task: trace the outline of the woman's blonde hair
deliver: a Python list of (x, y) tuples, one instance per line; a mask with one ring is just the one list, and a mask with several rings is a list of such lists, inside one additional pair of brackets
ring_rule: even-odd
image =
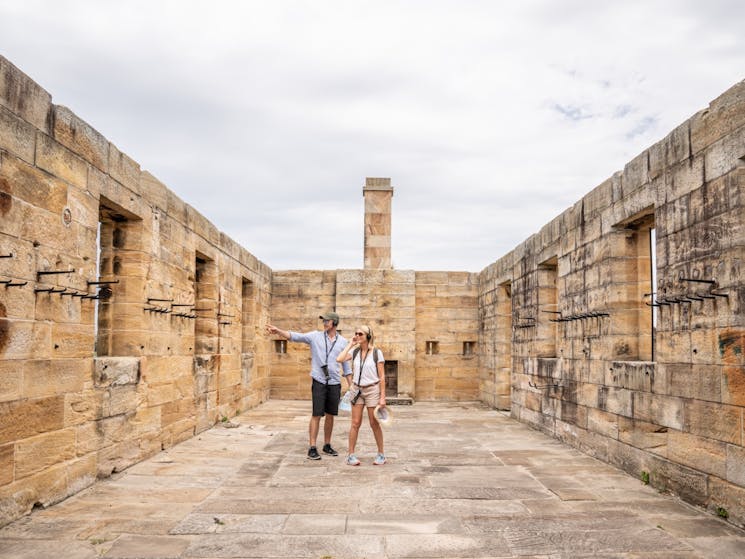
[(374, 335), (373, 331), (371, 327), (366, 325), (362, 325), (358, 327), (358, 330), (364, 332), (367, 338), (370, 347), (374, 345)]

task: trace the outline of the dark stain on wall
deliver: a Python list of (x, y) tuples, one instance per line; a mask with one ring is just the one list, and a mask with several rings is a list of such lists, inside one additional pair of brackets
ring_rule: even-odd
[(0, 177), (0, 215), (6, 215), (12, 207), (11, 187), (6, 179)]
[(745, 406), (745, 354), (742, 352), (745, 347), (745, 330), (735, 329), (730, 329), (722, 332), (719, 337), (719, 350), (723, 363), (723, 391), (727, 391), (726, 400), (729, 404)]
[(4, 351), (8, 343), (10, 335), (10, 321), (6, 320), (7, 312), (6, 307), (0, 302), (0, 352)]

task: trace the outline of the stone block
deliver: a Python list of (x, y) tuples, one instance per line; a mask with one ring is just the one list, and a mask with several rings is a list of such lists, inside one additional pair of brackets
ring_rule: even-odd
[(670, 491), (689, 503), (703, 505), (707, 502), (708, 492), (709, 475), (699, 471), (662, 458), (652, 458), (649, 463), (651, 484), (658, 489)]
[(684, 409), (685, 423), (685, 431), (707, 438), (734, 444), (742, 444), (742, 415), (741, 408), (727, 405), (697, 400), (686, 400)]
[[(18, 158), (3, 154), (0, 160), (0, 192), (4, 193), (11, 197), (23, 201), (36, 208), (42, 208), (60, 216), (67, 203), (67, 187), (63, 182), (52, 176), (39, 170)], [(9, 200), (8, 204), (13, 204)]]
[[(22, 397), (23, 384), (22, 361), (18, 360), (6, 360), (0, 360), (0, 404), (17, 400)], [(1, 329), (3, 324), (0, 322)], [(0, 334), (3, 331), (0, 329)]]
[(82, 189), (86, 188), (88, 169), (88, 164), (81, 158), (47, 135), (39, 133), (37, 135), (35, 161), (37, 167), (70, 184)]
[(108, 172), (108, 154), (109, 144), (105, 137), (67, 108), (63, 106), (54, 106), (54, 121), (52, 135), (55, 140), (103, 172)]
[[(183, 398), (164, 403), (161, 407), (161, 422), (164, 427), (185, 420), (193, 421), (195, 413), (195, 401), (191, 398)], [(306, 393), (304, 397), (308, 395)]]
[(86, 359), (32, 359), (23, 361), (23, 397), (31, 399), (58, 396), (68, 393), (82, 391), (86, 382), (90, 380), (90, 361)]
[(14, 360), (19, 359), (30, 359), (48, 357), (50, 353), (51, 330), (49, 324), (33, 323), (35, 322), (0, 318), (0, 350), (4, 359)]
[(724, 476), (719, 476), (725, 478), (726, 480), (743, 488), (745, 488), (745, 448), (740, 445), (726, 445), (726, 471)]
[(87, 256), (95, 261), (96, 251), (96, 237), (99, 220), (99, 201), (88, 191), (80, 191), (76, 189), (70, 189), (68, 192), (67, 204), (72, 216), (73, 221), (91, 230), (92, 232), (92, 242), (84, 238), (79, 240), (80, 254)]
[(98, 388), (131, 384), (138, 384), (140, 377), (140, 358), (134, 357), (99, 357), (94, 359), (94, 384)]
[(719, 509), (727, 510), (729, 522), (741, 528), (745, 525), (745, 488), (733, 484), (729, 482), (713, 477), (709, 479), (709, 498), (706, 504), (708, 509), (714, 514), (717, 514)]
[(715, 441), (687, 433), (672, 430), (668, 433), (667, 458), (672, 461), (702, 472), (725, 478), (726, 471), (727, 445), (720, 441)]
[(141, 450), (139, 441), (129, 439), (119, 443), (113, 444), (101, 449), (99, 453), (97, 473), (97, 478), (101, 479), (109, 477), (113, 474), (122, 471), (141, 460), (145, 457), (145, 453)]
[(623, 417), (618, 417), (618, 439), (622, 442), (633, 447), (653, 453), (662, 456), (667, 456), (667, 442), (669, 429), (656, 424), (646, 422), (635, 419)]
[(63, 411), (64, 401), (62, 396), (47, 398), (43, 398), (32, 400), (21, 400), (0, 404), (0, 444), (24, 439), (39, 434), (63, 428), (64, 415)]
[(64, 425), (66, 426), (83, 424), (100, 419), (103, 415), (103, 393), (99, 390), (86, 390), (79, 393), (68, 393), (64, 395), (63, 411), (64, 417)]
[(649, 155), (647, 151), (643, 151), (624, 166), (622, 179), (624, 198), (628, 197), (629, 195), (643, 185), (649, 183)]
[[(664, 203), (670, 203), (679, 199), (702, 187), (704, 183), (704, 156), (700, 155), (684, 161), (671, 168), (671, 174), (669, 178), (666, 182), (665, 199), (659, 201), (662, 208)], [(665, 225), (665, 231), (673, 231), (669, 225)]]
[[(108, 153), (108, 164), (110, 176), (118, 183), (133, 193), (139, 195), (140, 193), (140, 178), (141, 172), (140, 165), (127, 155), (119, 150), (115, 145), (110, 143)], [(131, 204), (127, 204), (123, 206), (128, 209)], [(114, 201), (119, 203), (119, 200), (114, 199)], [(113, 186), (112, 183), (107, 186)]]
[(618, 415), (602, 411), (598, 409), (591, 408), (587, 410), (587, 429), (590, 431), (595, 432), (614, 439), (618, 439)]
[(15, 446), (12, 442), (8, 444), (0, 445), (0, 487), (12, 483), (14, 480), (14, 474), (15, 454), (14, 452)]
[(16, 443), (15, 460), (15, 473), (16, 479), (21, 479), (71, 459), (75, 456), (75, 429), (69, 428), (64, 430), (53, 431), (22, 440)]
[(51, 338), (52, 348), (52, 353), (55, 358), (83, 358), (91, 356), (94, 345), (94, 339), (93, 330), (90, 325), (64, 324), (52, 324)]
[(106, 391), (102, 400), (102, 411), (103, 417), (109, 417), (124, 414), (133, 414), (145, 401), (146, 395), (138, 393), (137, 386), (131, 385), (124, 385), (120, 386), (112, 386)]
[(6, 150), (11, 154), (21, 159), (30, 164), (34, 163), (35, 143), (35, 137), (36, 131), (31, 125), (19, 118), (5, 108), (0, 106), (0, 149)]
[(644, 361), (613, 361), (610, 368), (605, 377), (605, 384), (609, 386), (651, 392), (653, 380), (655, 375), (655, 363)]
[(710, 103), (708, 108), (699, 112), (690, 119), (691, 127), (690, 137), (692, 154), (696, 154), (739, 128), (745, 124), (745, 82), (739, 82)]
[(52, 96), (22, 72), (5, 58), (0, 55), (0, 105), (6, 107), (12, 112), (42, 131), (48, 132), (49, 116), (52, 110)]
[(654, 394), (639, 392), (633, 392), (633, 402), (634, 418), (645, 422), (676, 429), (680, 431), (684, 430), (684, 399)]

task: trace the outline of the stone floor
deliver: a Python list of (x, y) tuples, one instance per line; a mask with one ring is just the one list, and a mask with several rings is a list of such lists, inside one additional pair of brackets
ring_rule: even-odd
[[(309, 404), (305, 402), (270, 401), (234, 420), (235, 428), (219, 426), (45, 510), (41, 510), (0, 529), (0, 555), (3, 559), (174, 558), (214, 559), (267, 557), (288, 558), (565, 558), (745, 558), (745, 533), (706, 513), (661, 494), (637, 480), (479, 404), (418, 403), (394, 408), (395, 422), (386, 429), (388, 464), (373, 467), (374, 447), (369, 425), (363, 424), (358, 452), (364, 464), (355, 468), (344, 465), (343, 456), (311, 461), (305, 458)], [(344, 450), (350, 417), (345, 414), (337, 420), (334, 444)]]

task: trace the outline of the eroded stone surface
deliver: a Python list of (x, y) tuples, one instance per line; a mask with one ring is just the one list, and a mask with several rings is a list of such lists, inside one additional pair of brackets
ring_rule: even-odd
[[(381, 467), (371, 465), (376, 450), (369, 427), (363, 425), (357, 450), (362, 466), (346, 467), (343, 455), (310, 462), (306, 456), (308, 402), (271, 401), (233, 420), (240, 426), (234, 429), (213, 428), (45, 510), (41, 510), (0, 529), (0, 555), (5, 559), (35, 559), (63, 546), (69, 557), (212, 559), (264, 557), (287, 558), (421, 558), (524, 557), (705, 558), (745, 558), (745, 533), (713, 516), (660, 493), (616, 469), (583, 454), (482, 405), (418, 403), (397, 409), (397, 423), (385, 432), (388, 463)], [(349, 415), (339, 416), (333, 444), (343, 451), (349, 426)]]

